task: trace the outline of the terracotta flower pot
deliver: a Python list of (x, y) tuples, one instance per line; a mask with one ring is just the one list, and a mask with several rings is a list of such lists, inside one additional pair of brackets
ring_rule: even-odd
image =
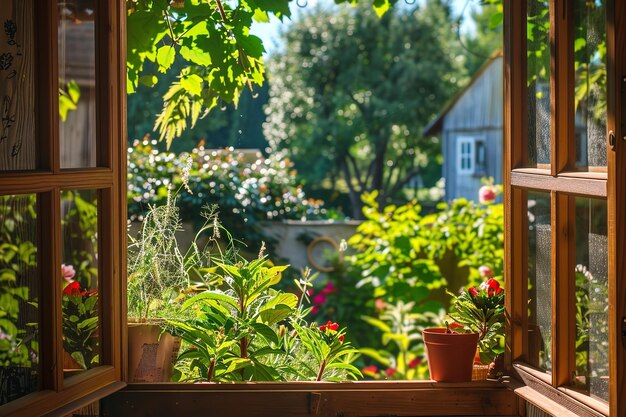
[(166, 332), (162, 332), (161, 326), (157, 323), (149, 323), (129, 323), (128, 328), (129, 376), (130, 382), (169, 382), (172, 374), (173, 365), (176, 360), (180, 346), (180, 338), (172, 335)]
[(440, 382), (470, 382), (472, 378), (473, 363), (479, 337), (478, 333), (468, 333), (464, 334), (454, 333), (446, 333), (446, 328), (431, 328), (423, 330), (423, 338), (426, 349), (430, 374), (431, 379)]

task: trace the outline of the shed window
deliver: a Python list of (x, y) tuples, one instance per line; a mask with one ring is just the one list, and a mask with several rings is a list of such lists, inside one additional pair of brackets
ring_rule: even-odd
[(481, 139), (470, 137), (459, 137), (457, 144), (457, 172), (460, 174), (474, 174), (481, 175), (486, 172), (486, 149), (484, 141)]

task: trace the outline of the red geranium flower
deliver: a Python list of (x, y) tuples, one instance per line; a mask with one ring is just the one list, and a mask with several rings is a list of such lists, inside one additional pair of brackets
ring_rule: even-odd
[(343, 343), (345, 338), (344, 335), (340, 335), (339, 338), (340, 342), (341, 342)]
[(477, 296), (479, 294), (479, 290), (478, 290), (474, 287), (470, 287), (468, 290), (471, 296)]
[(66, 286), (63, 291), (63, 294), (68, 295), (74, 296), (78, 295), (82, 296), (86, 294), (86, 290), (81, 291), (79, 282), (75, 281), (73, 281)]
[(385, 370), (386, 375), (389, 376), (389, 377), (394, 375), (397, 371), (397, 369), (392, 367)]

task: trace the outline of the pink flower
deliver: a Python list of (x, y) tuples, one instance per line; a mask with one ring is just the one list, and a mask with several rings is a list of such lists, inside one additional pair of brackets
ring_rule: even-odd
[(386, 368), (385, 372), (388, 377), (390, 377), (394, 375), (397, 371), (397, 369), (392, 367), (391, 367), (387, 369)]
[(485, 204), (489, 204), (494, 202), (496, 197), (496, 193), (494, 187), (492, 186), (484, 185), (486, 186), (482, 186), (479, 190), (479, 199), (480, 203)]
[(326, 299), (326, 295), (321, 293), (319, 294), (318, 294), (313, 297), (313, 304), (316, 305), (320, 305), (325, 303)]
[(338, 291), (332, 282), (328, 282), (324, 288), (322, 289), (322, 293), (324, 294), (328, 294), (333, 293)]
[(375, 308), (378, 310), (384, 310), (386, 305), (385, 301), (382, 299), (379, 298), (375, 300)]
[(483, 265), (478, 268), (479, 273), (481, 277), (486, 278), (492, 278), (493, 276), (493, 270), (488, 266)]
[(313, 306), (311, 310), (312, 315), (313, 314), (317, 314), (319, 311), (319, 307), (317, 306)]
[(76, 273), (74, 267), (71, 265), (62, 264), (61, 267), (62, 274), (64, 279), (69, 283), (73, 282), (73, 279)]

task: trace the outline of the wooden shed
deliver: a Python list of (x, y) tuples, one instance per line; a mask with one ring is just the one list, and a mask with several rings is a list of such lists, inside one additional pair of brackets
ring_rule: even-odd
[(442, 135), (443, 168), (442, 174), (445, 179), (445, 198), (449, 200), (461, 197), (476, 200), (482, 177), (493, 177), (496, 183), (502, 183), (503, 161), (503, 56), (498, 52), (491, 57), (477, 72), (467, 86), (463, 89), (445, 106), (437, 117), (424, 130), (424, 135)]

